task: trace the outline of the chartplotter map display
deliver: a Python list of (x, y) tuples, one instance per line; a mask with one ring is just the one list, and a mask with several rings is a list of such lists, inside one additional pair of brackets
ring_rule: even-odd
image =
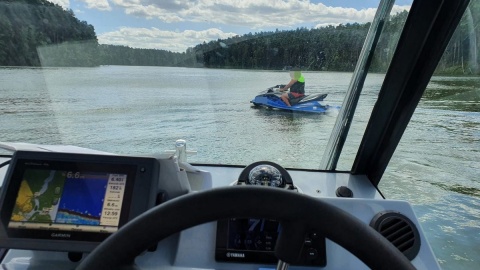
[(20, 228), (55, 229), (90, 231), (102, 231), (109, 232), (114, 231), (118, 228), (127, 174), (115, 174), (92, 172), (83, 172), (27, 169), (22, 179), (9, 225), (10, 228)]

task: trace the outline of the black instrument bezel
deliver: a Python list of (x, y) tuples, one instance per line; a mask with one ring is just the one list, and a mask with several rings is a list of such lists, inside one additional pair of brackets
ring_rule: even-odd
[[(258, 219), (238, 218), (234, 219), (222, 219), (217, 221), (215, 253), (215, 260), (221, 262), (235, 262), (252, 263), (275, 264), (278, 262), (274, 251), (279, 231), (281, 230), (279, 222), (274, 220), (260, 219), (259, 222), (266, 222), (270, 224), (270, 229), (259, 231), (248, 232), (244, 224)], [(300, 258), (296, 265), (303, 266), (317, 266), (322, 267), (326, 265), (326, 241), (325, 237), (315, 232), (310, 231), (305, 237), (305, 244), (301, 252)], [(248, 182), (248, 177), (252, 169), (258, 166), (265, 165), (270, 165), (277, 169), (281, 173), (284, 183), (281, 187), (264, 187), (267, 188), (279, 188), (298, 192), (297, 188), (294, 184), (292, 178), (286, 169), (276, 163), (268, 161), (259, 161), (246, 166), (239, 175), (236, 185), (250, 185)], [(249, 248), (246, 242), (249, 233), (253, 233), (251, 238), (255, 238), (262, 243), (255, 247), (254, 242)], [(239, 243), (235, 244), (232, 237), (239, 236)]]
[(67, 170), (105, 173), (126, 174), (127, 177), (119, 221), (118, 229), (132, 219), (155, 205), (156, 192), (158, 185), (159, 165), (156, 159), (148, 157), (133, 157), (108, 155), (23, 151), (17, 151), (13, 156), (3, 184), (0, 200), (0, 246), (8, 248), (84, 252), (88, 252), (92, 250), (102, 241), (112, 234), (111, 232), (93, 232), (64, 230), (12, 228), (8, 227), (25, 169), (50, 170)]

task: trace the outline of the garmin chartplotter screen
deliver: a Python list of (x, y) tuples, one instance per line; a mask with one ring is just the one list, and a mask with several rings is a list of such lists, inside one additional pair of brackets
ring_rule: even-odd
[(13, 156), (2, 189), (0, 217), (1, 215), (0, 246), (14, 248), (45, 249), (76, 251), (88, 251), (132, 219), (155, 205), (159, 168), (158, 161), (153, 158), (43, 152), (32, 152), (20, 151)]
[(72, 231), (79, 231), (109, 233), (114, 232), (118, 229), (127, 180), (127, 173), (108, 172), (57, 170), (28, 169), (24, 172), (11, 217), (7, 228), (28, 229), (36, 229)]

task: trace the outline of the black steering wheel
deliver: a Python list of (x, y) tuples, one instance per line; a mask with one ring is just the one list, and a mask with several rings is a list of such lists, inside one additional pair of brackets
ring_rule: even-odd
[(275, 249), (275, 256), (284, 262), (294, 264), (299, 257), (307, 228), (316, 230), (349, 251), (372, 269), (415, 269), (409, 260), (396, 248), (382, 236), (374, 230), (350, 214), (330, 204), (309, 196), (281, 189), (255, 186), (231, 186), (183, 195), (151, 209), (134, 219), (104, 241), (90, 254), (81, 263), (77, 269), (117, 269), (123, 266), (133, 265), (135, 257), (161, 240), (173, 234), (196, 225), (227, 218), (265, 218), (278, 220), (282, 227)]

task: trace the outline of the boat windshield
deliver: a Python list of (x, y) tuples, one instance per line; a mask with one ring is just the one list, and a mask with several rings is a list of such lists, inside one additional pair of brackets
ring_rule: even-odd
[[(260, 160), (272, 161), (290, 169), (351, 171), (393, 57), (414, 0), (381, 1), (285, 0), (206, 1), (156, 1), (146, 0), (128, 1), (42, 0), (18, 1), (0, 0), (0, 141), (5, 148), (14, 143), (49, 145), (69, 145), (124, 155), (149, 155), (177, 149), (175, 143), (180, 139), (186, 143), (186, 161), (195, 164), (219, 164), (244, 166)], [(472, 0), (449, 44), (382, 179), (382, 191), (387, 197), (408, 199), (419, 205), (431, 202), (433, 196), (454, 196), (439, 206), (439, 212), (446, 211), (453, 202), (468, 213), (455, 220), (465, 220), (460, 224), (448, 219), (441, 224), (444, 233), (452, 233), (458, 225), (479, 242), (478, 225), (480, 188), (478, 155), (480, 151), (480, 91), (479, 66), (480, 0)], [(479, 247), (465, 245), (457, 251), (441, 251), (455, 240), (443, 238), (441, 243), (433, 243), (433, 249), (445, 263), (463, 261), (467, 267), (480, 257)], [(436, 223), (423, 216), (433, 232)], [(334, 143), (338, 137), (346, 139), (341, 145)], [(335, 166), (324, 165), (333, 162)]]
[[(186, 140), (187, 150), (195, 150), (196, 154), (187, 156), (188, 161), (196, 163), (245, 165), (257, 160), (271, 160), (287, 167), (319, 169), (328, 142), (349, 88), (354, 84), (361, 96), (342, 159), (338, 168), (349, 170), (396, 45), (412, 1), (383, 1), (383, 12), (377, 12), (378, 1), (340, 5), (332, 1), (276, 1), (273, 7), (268, 2), (256, 1), (216, 4), (204, 1), (174, 5), (159, 1), (114, 2), (40, 1), (1, 2), (4, 44), (0, 58), (0, 66), (10, 66), (2, 69), (2, 84), (2, 141), (8, 141), (42, 144), (67, 144), (121, 154), (151, 154), (175, 149), (176, 139)], [(290, 80), (289, 70), (295, 68), (303, 76), (305, 95), (327, 94), (323, 101), (314, 101), (303, 106), (309, 106), (309, 111), (296, 110), (299, 104), (288, 107), (283, 103), (279, 109), (275, 105), (257, 106), (251, 102), (261, 92), (273, 86), (289, 84)], [(370, 74), (354, 74), (363, 46), (372, 49), (373, 59), (361, 67), (370, 70)], [(369, 30), (381, 37), (367, 45)], [(360, 82), (353, 79), (360, 75)], [(373, 24), (376, 15), (378, 23)]]

